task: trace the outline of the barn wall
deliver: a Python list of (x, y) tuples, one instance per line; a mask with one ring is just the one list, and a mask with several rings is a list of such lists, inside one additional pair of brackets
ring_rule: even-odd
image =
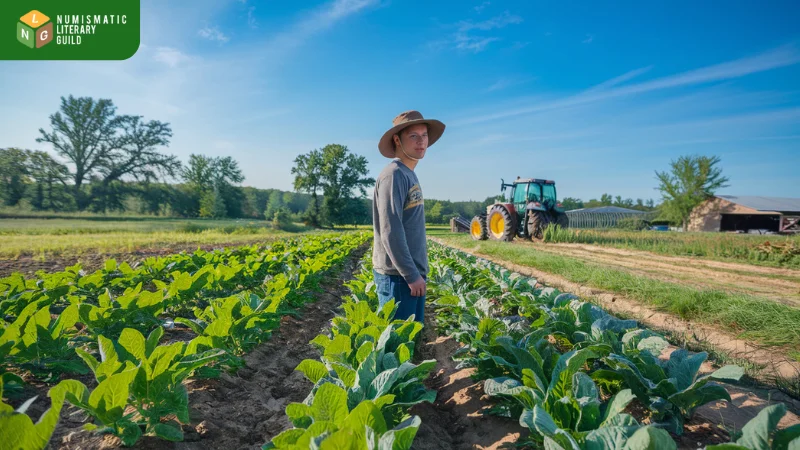
[(688, 231), (719, 231), (721, 224), (722, 214), (748, 214), (752, 215), (771, 214), (776, 214), (771, 212), (762, 212), (740, 205), (736, 204), (724, 199), (716, 197), (712, 198), (702, 203), (693, 210), (689, 218)]

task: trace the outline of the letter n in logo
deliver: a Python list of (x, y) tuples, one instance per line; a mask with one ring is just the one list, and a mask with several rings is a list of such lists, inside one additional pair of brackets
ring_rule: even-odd
[(23, 44), (31, 48), (38, 48), (42, 47), (51, 41), (53, 37), (53, 24), (47, 16), (37, 10), (33, 10), (21, 17), (17, 25), (17, 38)]

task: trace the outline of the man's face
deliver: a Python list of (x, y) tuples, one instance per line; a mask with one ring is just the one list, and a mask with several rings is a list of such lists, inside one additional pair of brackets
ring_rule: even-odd
[[(403, 148), (408, 155), (416, 159), (422, 159), (425, 155), (428, 145), (428, 128), (426, 124), (416, 124), (403, 129), (399, 135)], [(400, 148), (396, 144), (397, 150), (397, 155), (401, 154)]]

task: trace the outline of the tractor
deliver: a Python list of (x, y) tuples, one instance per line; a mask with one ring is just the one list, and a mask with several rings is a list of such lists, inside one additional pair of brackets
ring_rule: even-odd
[(567, 229), (569, 221), (562, 207), (557, 201), (555, 182), (550, 180), (536, 179), (517, 179), (509, 185), (501, 178), (501, 192), (505, 193), (506, 188), (512, 188), (510, 202), (505, 203), (497, 202), (487, 207), (487, 213), (473, 217), (470, 227), (470, 234), (474, 240), (484, 240), (488, 239), (504, 241), (512, 241), (515, 236), (536, 241), (542, 240), (544, 231), (551, 222)]

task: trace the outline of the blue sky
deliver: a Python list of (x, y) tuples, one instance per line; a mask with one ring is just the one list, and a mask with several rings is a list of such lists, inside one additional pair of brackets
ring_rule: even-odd
[(456, 200), (483, 199), (498, 192), (499, 179), (531, 176), (556, 179), (560, 197), (598, 198), (604, 192), (634, 198), (658, 198), (654, 171), (667, 169), (670, 160), (686, 154), (719, 155), (731, 185), (720, 193), (800, 197), (800, 3), (795, 1), (745, 2), (738, 1), (590, 2), (334, 0), (320, 1), (197, 0), (160, 2), (142, 0), (142, 45), (134, 58), (119, 62), (0, 62), (0, 146), (49, 149), (34, 140), (66, 94), (113, 99), (120, 113), (138, 114), (171, 123), (175, 135), (167, 151), (186, 161), (191, 153), (232, 156), (239, 161), (246, 177), (244, 185), (291, 190), (291, 162), (299, 154), (337, 142), (368, 158), (373, 177), (388, 162), (377, 152), (377, 141), (399, 112), (413, 108), (448, 124), (444, 137), (433, 146), (417, 170), (426, 197)]

